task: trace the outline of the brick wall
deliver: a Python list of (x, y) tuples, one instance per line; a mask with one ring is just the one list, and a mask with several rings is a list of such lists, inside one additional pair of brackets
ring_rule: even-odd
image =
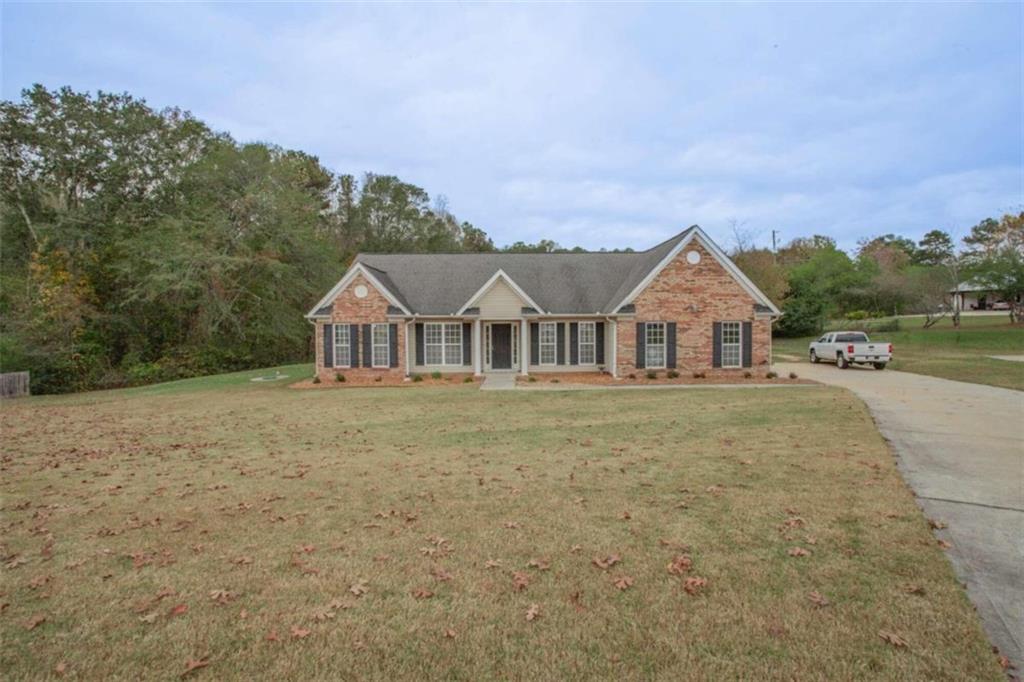
[[(388, 300), (367, 280), (361, 274), (356, 276), (334, 300), (330, 323), (359, 324), (389, 323), (387, 316)], [(316, 372), (322, 381), (333, 380), (335, 373), (340, 372), (347, 376), (372, 376), (388, 374), (401, 376), (405, 374), (405, 322), (397, 320), (398, 346), (398, 366), (394, 368), (343, 368), (323, 367), (323, 321), (318, 320), (316, 326)], [(365, 298), (356, 298), (355, 291), (359, 285), (365, 286), (368, 292)], [(359, 349), (361, 366), (364, 349), (360, 330)]]
[[(706, 249), (695, 241), (687, 245), (673, 261), (665, 267), (651, 283), (633, 302), (636, 307), (635, 319), (621, 319), (617, 326), (618, 349), (617, 362), (620, 377), (640, 371), (635, 367), (636, 323), (650, 321), (677, 322), (677, 368), (680, 372), (701, 371), (727, 374), (745, 371), (741, 369), (712, 369), (712, 351), (713, 321), (752, 321), (752, 370), (766, 370), (771, 357), (771, 322), (766, 319), (755, 319), (753, 312), (754, 300)], [(701, 254), (701, 261), (695, 266), (687, 262), (686, 255), (691, 249)]]

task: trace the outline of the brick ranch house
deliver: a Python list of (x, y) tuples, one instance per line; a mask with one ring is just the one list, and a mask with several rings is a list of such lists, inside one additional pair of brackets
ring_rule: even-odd
[(358, 254), (342, 279), (306, 315), (316, 328), (316, 372), (323, 382), (337, 374), (410, 376), (421, 373), (484, 373), (607, 372), (617, 377), (652, 370), (706, 371), (710, 374), (729, 374), (771, 364), (771, 323), (782, 313), (699, 227), (695, 226), (646, 251), (637, 253), (483, 254)]

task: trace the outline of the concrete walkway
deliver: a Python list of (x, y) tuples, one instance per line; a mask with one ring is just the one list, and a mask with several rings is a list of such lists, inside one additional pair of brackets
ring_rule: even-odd
[(882, 433), (893, 445), (902, 474), (917, 496), (927, 517), (949, 525), (936, 533), (953, 544), (948, 554), (959, 578), (964, 582), (992, 643), (1020, 669), (1024, 666), (1024, 392), (888, 370), (881, 371), (855, 367), (844, 371), (831, 364), (777, 363), (779, 373), (795, 371), (801, 376), (852, 390), (868, 405)]
[(516, 375), (513, 373), (497, 373), (485, 375), (484, 381), (481, 386), (481, 390), (512, 390), (516, 388)]

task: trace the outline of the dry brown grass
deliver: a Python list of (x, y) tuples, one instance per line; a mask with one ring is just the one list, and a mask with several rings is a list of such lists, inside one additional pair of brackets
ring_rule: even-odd
[[(295, 391), (222, 379), (218, 383), (188, 382), (172, 390), (139, 390), (3, 403), (2, 554), (1, 666), (7, 679), (46, 677), (60, 664), (65, 678), (172, 678), (192, 664), (195, 679), (492, 679), (624, 678), (631, 679), (1000, 679), (1000, 673), (969, 604), (860, 402), (841, 390), (813, 387), (779, 391), (626, 391), (491, 393), (443, 390)], [(622, 559), (604, 570), (597, 566), (613, 554)]]

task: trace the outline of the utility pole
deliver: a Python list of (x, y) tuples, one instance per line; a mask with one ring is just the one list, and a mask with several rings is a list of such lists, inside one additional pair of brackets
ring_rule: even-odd
[(773, 228), (771, 232), (772, 238), (772, 247), (773, 259), (777, 261), (777, 247), (776, 236), (779, 232)]

